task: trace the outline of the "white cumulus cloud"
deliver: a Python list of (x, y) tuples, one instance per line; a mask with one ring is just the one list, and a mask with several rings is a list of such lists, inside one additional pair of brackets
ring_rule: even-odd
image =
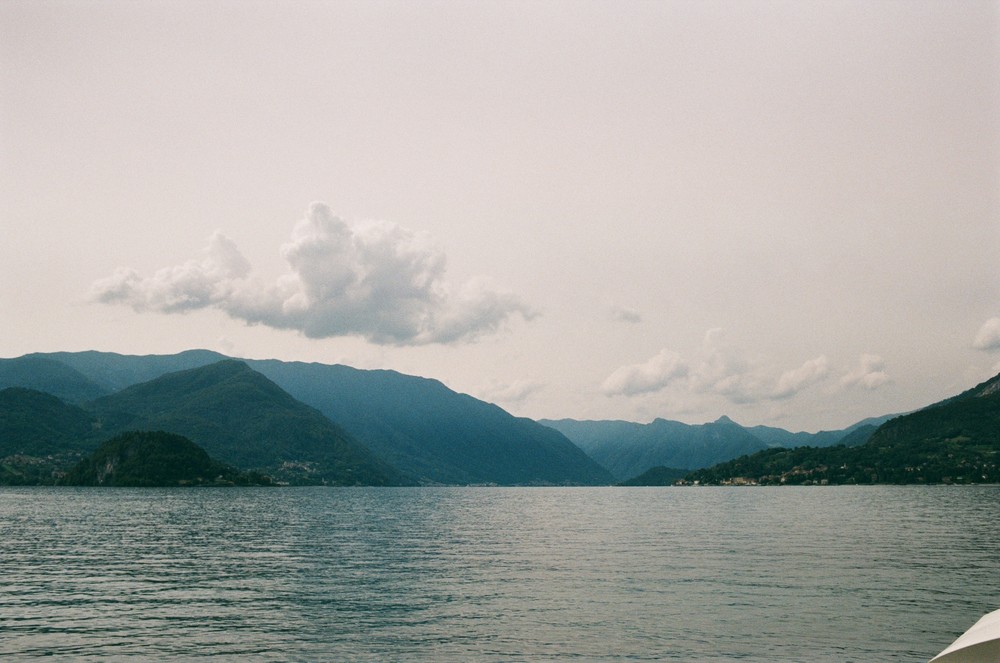
[[(646, 362), (623, 366), (607, 376), (600, 388), (607, 395), (635, 396), (659, 391), (669, 386), (673, 387), (672, 396), (684, 391), (688, 398), (699, 400), (722, 398), (737, 406), (788, 401), (811, 387), (828, 379), (834, 370), (826, 354), (807, 360), (797, 367), (782, 371), (764, 357), (748, 354), (730, 342), (723, 328), (713, 328), (706, 332), (696, 360), (689, 365), (678, 353), (664, 349)], [(873, 389), (890, 380), (883, 370), (884, 362), (876, 355), (864, 355), (859, 370), (849, 375), (852, 382)]]
[(677, 353), (664, 349), (644, 363), (623, 366), (617, 369), (608, 376), (602, 384), (602, 391), (608, 395), (633, 395), (658, 391), (677, 379), (687, 377), (689, 369), (687, 365)]
[(891, 381), (885, 370), (885, 362), (882, 357), (874, 354), (862, 354), (856, 368), (841, 378), (840, 383), (843, 387), (859, 386), (871, 390), (875, 390)]
[(779, 377), (776, 388), (771, 397), (777, 399), (782, 399), (790, 397), (826, 377), (829, 372), (829, 363), (826, 356), (821, 356), (805, 362), (797, 368), (786, 371)]
[(696, 392), (720, 395), (737, 404), (744, 404), (756, 402), (766, 398), (768, 391), (766, 378), (740, 350), (732, 346), (727, 340), (725, 331), (721, 328), (712, 328), (707, 331), (704, 337), (701, 350), (701, 360), (691, 376), (691, 387)]
[(481, 280), (471, 281), (454, 292), (444, 278), (446, 257), (423, 235), (386, 221), (352, 225), (335, 215), (325, 203), (314, 203), (294, 228), (289, 242), (280, 248), (290, 270), (270, 285), (250, 279), (250, 266), (230, 239), (216, 232), (200, 259), (143, 276), (133, 269), (122, 269), (92, 285), (93, 300), (131, 306), (134, 310), (170, 313), (214, 307), (237, 319), (274, 328), (295, 330), (311, 338), (358, 335), (378, 344), (405, 345), (466, 341), (497, 330), (515, 314), (530, 320), (536, 313), (513, 294)]
[(157, 311), (167, 313), (183, 312), (211, 306), (232, 296), (234, 286), (250, 272), (250, 266), (231, 240), (217, 232), (211, 236), (200, 258), (191, 260), (177, 266), (163, 268), (146, 277), (129, 268), (121, 268), (109, 277), (95, 282), (92, 287), (92, 298), (104, 303), (119, 303), (128, 305), (138, 311)]
[(977, 333), (973, 341), (973, 347), (979, 350), (988, 351), (1000, 350), (1000, 317), (992, 317), (983, 324)]

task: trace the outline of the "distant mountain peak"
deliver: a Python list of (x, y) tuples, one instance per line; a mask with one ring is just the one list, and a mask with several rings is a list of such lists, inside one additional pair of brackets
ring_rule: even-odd
[(925, 409), (931, 409), (949, 405), (963, 401), (971, 401), (981, 399), (1000, 399), (1000, 374), (999, 374), (957, 395), (927, 406)]
[(727, 415), (722, 415), (716, 420), (712, 423), (718, 424), (722, 424), (739, 425), (731, 419)]

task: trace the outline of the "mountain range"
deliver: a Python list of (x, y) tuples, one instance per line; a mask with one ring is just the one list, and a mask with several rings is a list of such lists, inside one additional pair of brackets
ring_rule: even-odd
[[(606, 485), (627, 480), (657, 467), (656, 480), (752, 457), (775, 467), (791, 458), (833, 457), (853, 448), (959, 445), (959, 452), (980, 444), (995, 421), (994, 387), (980, 385), (984, 400), (972, 402), (968, 392), (911, 415), (869, 419), (837, 432), (795, 433), (767, 426), (743, 427), (726, 417), (699, 426), (661, 419), (645, 424), (621, 421), (532, 420), (513, 416), (495, 405), (452, 391), (439, 381), (386, 370), (361, 370), (339, 365), (263, 360), (235, 360), (211, 351), (193, 350), (173, 355), (131, 356), (94, 351), (45, 353), (0, 360), (0, 483), (48, 483), (112, 436), (135, 430), (159, 430), (185, 436), (218, 460), (242, 470), (255, 470), (287, 483), (359, 485)], [(725, 480), (723, 473), (704, 476), (705, 481)], [(923, 442), (913, 441), (916, 434), (931, 435)], [(918, 479), (925, 480), (938, 474), (924, 472)]]
[(861, 445), (820, 448), (806, 447), (767, 450), (694, 472), (686, 476), (686, 481), (704, 484), (747, 483), (761, 484), (958, 483), (1000, 483), (1000, 374), (973, 388), (953, 397), (883, 423)]
[(88, 406), (102, 428), (115, 431), (138, 430), (161, 430), (183, 435), (220, 461), (240, 468), (257, 470), (293, 483), (328, 483), (350, 485), (392, 485), (405, 482), (400, 473), (319, 412), (295, 399), (277, 385), (241, 361), (225, 359), (206, 366), (168, 373), (93, 401)]
[(363, 371), (343, 366), (251, 360), (236, 361), (208, 351), (189, 351), (177, 355), (136, 357), (100, 352), (56, 353), (0, 360), (0, 387), (28, 383), (81, 405), (94, 432), (77, 440), (76, 452), (92, 452), (101, 436), (132, 429), (167, 430), (190, 438), (219, 460), (244, 469), (264, 470), (283, 480), (312, 483), (414, 484), (595, 485), (612, 483), (611, 475), (561, 434), (528, 419), (514, 417), (497, 406), (454, 392), (437, 381), (386, 371)]
[(539, 420), (544, 424), (561, 432), (612, 473), (617, 481), (624, 481), (637, 476), (652, 468), (662, 466), (684, 470), (700, 469), (773, 447), (828, 446), (839, 444), (855, 445), (864, 443), (878, 425), (891, 416), (869, 419), (839, 431), (801, 432), (793, 433), (783, 429), (763, 426), (744, 427), (724, 416), (711, 423), (693, 425), (662, 419), (645, 424), (622, 421)]

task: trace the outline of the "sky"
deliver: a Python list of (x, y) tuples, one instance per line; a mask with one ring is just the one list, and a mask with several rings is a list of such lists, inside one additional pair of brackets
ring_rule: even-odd
[(2, 0), (0, 18), (0, 356), (92, 349), (130, 354), (163, 354), (201, 347), (238, 357), (338, 363), (425, 376), (530, 418), (711, 421), (725, 414), (740, 423), (811, 431), (841, 428), (868, 417), (908, 411), (958, 393), (1000, 373), (1000, 2), (974, 0), (432, 1)]

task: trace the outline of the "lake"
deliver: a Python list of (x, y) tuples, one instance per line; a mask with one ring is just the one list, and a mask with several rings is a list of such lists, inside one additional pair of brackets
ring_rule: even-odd
[(432, 660), (927, 661), (988, 611), (1000, 606), (1000, 486), (935, 487), (627, 488), (397, 488), (167, 489), (0, 488), (0, 658), (23, 657), (186, 659), (196, 655), (255, 660)]

